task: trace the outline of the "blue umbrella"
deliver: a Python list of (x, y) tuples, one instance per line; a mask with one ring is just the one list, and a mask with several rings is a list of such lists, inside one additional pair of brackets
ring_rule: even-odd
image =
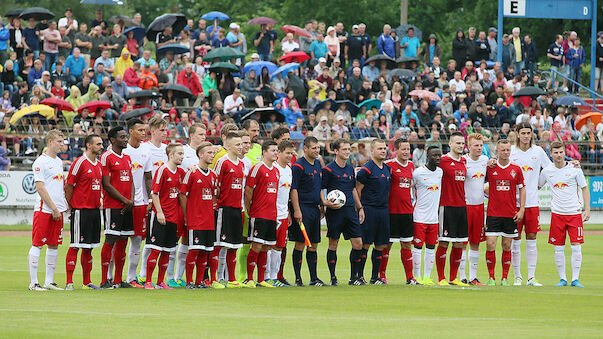
[(274, 73), (277, 69), (278, 68), (274, 63), (263, 61), (257, 61), (253, 62), (250, 62), (245, 65), (242, 71), (246, 74), (253, 70), (256, 72), (256, 75), (260, 76), (262, 70), (265, 66), (268, 70), (269, 75), (270, 74)]
[(553, 104), (559, 106), (586, 106), (587, 104), (584, 100), (578, 97), (571, 95), (567, 95), (559, 98), (555, 100)]
[(299, 64), (297, 63), (289, 63), (280, 67), (275, 71), (272, 73), (270, 79), (272, 79), (278, 75), (279, 74), (284, 73), (285, 77), (289, 72), (293, 71), (299, 67)]
[(167, 44), (157, 49), (157, 52), (161, 52), (159, 53), (164, 54), (168, 52), (172, 52), (175, 54), (183, 54), (191, 51), (190, 50), (189, 48), (183, 45), (179, 44)]
[(337, 102), (329, 98), (329, 99), (324, 100), (317, 104), (314, 108), (313, 112), (316, 113), (321, 109), (324, 108), (325, 104), (328, 102), (330, 102), (331, 106), (330, 105), (330, 110), (335, 112), (337, 110), (338, 106)]
[(382, 103), (380, 100), (376, 99), (369, 99), (364, 101), (359, 105), (360, 109), (362, 107), (366, 107), (367, 110), (371, 109), (374, 107), (380, 108), (382, 104)]
[(123, 1), (119, 0), (83, 0), (79, 2), (82, 4), (101, 5), (124, 5)]
[(211, 20), (211, 21), (215, 20), (219, 20), (221, 21), (230, 19), (230, 18), (227, 14), (217, 11), (213, 11), (206, 13), (201, 16), (201, 19), (207, 20)]
[(349, 100), (341, 100), (335, 102), (340, 106), (345, 103), (347, 108), (352, 116), (355, 117), (360, 111), (360, 107), (353, 102)]
[(134, 32), (134, 39), (139, 42), (142, 41), (146, 33), (146, 29), (142, 27), (131, 27), (129, 28), (125, 29), (123, 33), (126, 37), (128, 33), (132, 31)]
[(290, 132), (290, 139), (293, 140), (304, 140), (306, 138), (304, 134), (303, 136), (303, 133), (298, 131), (294, 131)]

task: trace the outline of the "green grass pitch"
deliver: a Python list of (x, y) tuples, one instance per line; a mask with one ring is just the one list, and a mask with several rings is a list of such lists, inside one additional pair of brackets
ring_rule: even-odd
[[(540, 288), (514, 287), (488, 287), (474, 288), (406, 286), (402, 284), (403, 274), (397, 243), (392, 249), (388, 268), (388, 286), (346, 286), (349, 275), (349, 242), (340, 241), (338, 267), (339, 287), (302, 288), (199, 290), (190, 291), (185, 289), (148, 291), (136, 289), (95, 291), (81, 290), (81, 268), (78, 263), (74, 280), (78, 290), (71, 292), (28, 292), (27, 254), (31, 238), (24, 236), (0, 236), (0, 338), (22, 338), (103, 337), (112, 336), (145, 338), (156, 337), (320, 337), (329, 338), (422, 336), (427, 337), (600, 337), (603, 333), (603, 321), (601, 317), (603, 292), (603, 235), (586, 235), (586, 243), (583, 247), (583, 265), (581, 279), (586, 289), (552, 287), (559, 280), (553, 261), (553, 247), (546, 243), (546, 234), (539, 236), (539, 261), (537, 276), (545, 286)], [(55, 281), (64, 287), (66, 245), (61, 245)], [(319, 249), (319, 277), (326, 282), (329, 276), (325, 260), (326, 244), (324, 240)], [(98, 284), (100, 273), (100, 248), (93, 251), (94, 260), (93, 281)], [(481, 260), (479, 276), (485, 282), (487, 277), (485, 261)], [(40, 262), (39, 280), (44, 281), (44, 250)], [(289, 256), (285, 276), (292, 282), (293, 275)], [(568, 277), (571, 277), (569, 246), (566, 250)], [(522, 270), (525, 278), (525, 245), (524, 241)], [(305, 262), (303, 268), (304, 280), (309, 281)], [(371, 265), (369, 260), (364, 275), (369, 275)], [(496, 274), (499, 280), (500, 264)], [(496, 259), (500, 262), (500, 251)], [(432, 277), (436, 276), (435, 266)]]

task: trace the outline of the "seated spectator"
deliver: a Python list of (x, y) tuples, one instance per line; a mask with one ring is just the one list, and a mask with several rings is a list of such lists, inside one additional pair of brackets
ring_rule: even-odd
[(137, 87), (144, 90), (148, 90), (154, 87), (158, 87), (158, 81), (156, 75), (152, 72), (151, 71), (151, 67), (147, 65), (144, 66), (138, 76), (139, 80)]
[(241, 97), (241, 93), (240, 89), (236, 88), (233, 93), (225, 98), (224, 104), (224, 108), (223, 112), (232, 116), (236, 114), (240, 114), (241, 112), (245, 111), (245, 108), (243, 100)]
[[(196, 73), (193, 72), (193, 66), (191, 63), (187, 63), (184, 70), (180, 71), (177, 77), (177, 83), (186, 87), (191, 91), (193, 95), (196, 99), (193, 105), (194, 107), (198, 107), (205, 96), (203, 90), (202, 86)], [(185, 104), (188, 106), (188, 103)]]
[(43, 69), (42, 68), (42, 62), (39, 60), (35, 60), (33, 64), (33, 68), (30, 69), (27, 75), (27, 80), (30, 86), (33, 86), (34, 82), (37, 80), (42, 78)]
[(283, 54), (286, 54), (291, 52), (300, 48), (299, 44), (298, 42), (294, 40), (294, 37), (292, 33), (287, 33), (287, 34), (285, 38), (281, 43), (281, 48), (283, 52)]
[(96, 68), (98, 63), (103, 63), (106, 71), (111, 74), (114, 72), (115, 65), (111, 57), (110, 58), (110, 53), (108, 49), (103, 49), (102, 53), (101, 51), (101, 56), (95, 60), (93, 68), (95, 69)]
[(120, 56), (115, 63), (115, 69), (113, 73), (113, 76), (119, 75), (123, 76), (126, 70), (131, 67), (133, 66), (133, 62), (131, 58), (131, 54), (129, 50), (125, 47), (124, 47), (121, 52)]

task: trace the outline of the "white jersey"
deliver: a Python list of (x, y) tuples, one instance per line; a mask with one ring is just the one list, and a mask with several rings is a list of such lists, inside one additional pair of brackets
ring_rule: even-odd
[[(65, 197), (64, 188), (65, 176), (63, 172), (63, 167), (62, 160), (58, 157), (53, 158), (44, 153), (43, 153), (32, 163), (32, 168), (35, 182), (43, 182), (51, 200), (54, 202), (59, 212), (63, 212), (67, 210), (67, 205)], [(52, 209), (45, 203), (44, 203), (39, 194), (36, 197), (36, 204), (34, 207), (34, 211), (40, 211), (45, 213), (52, 214)]]
[(289, 214), (288, 207), (292, 178), (292, 171), (291, 167), (287, 164), (283, 169), (276, 161), (274, 164), (279, 171), (280, 175), (279, 180), (279, 185), (277, 195), (277, 220), (287, 219)]
[[(253, 167), (251, 160), (245, 156), (243, 158), (239, 158), (239, 160), (243, 162), (244, 166), (243, 173), (244, 171), (243, 187), (246, 187), (246, 180), (252, 167)], [(245, 189), (243, 189), (242, 198), (242, 211), (245, 212), (245, 203), (244, 201)], [(227, 157), (227, 154), (223, 155)]]
[(147, 205), (149, 202), (149, 196), (146, 187), (144, 173), (150, 171), (149, 160), (150, 162), (150, 156), (147, 148), (144, 143), (141, 143), (138, 148), (135, 148), (128, 143), (127, 147), (121, 153), (128, 155), (131, 159), (131, 167), (135, 193), (134, 196), (134, 205), (137, 206)]
[(162, 166), (163, 164), (167, 163), (168, 159), (166, 151), (167, 145), (162, 143), (159, 148), (150, 142), (152, 141), (148, 141), (143, 143), (148, 152), (149, 156), (150, 156), (148, 164), (148, 168), (145, 168), (145, 172), (149, 170), (154, 178), (154, 176), (158, 168)]
[(581, 169), (573, 167), (570, 163), (560, 169), (553, 164), (545, 168), (541, 173), (538, 185), (543, 187), (547, 182), (550, 187), (552, 196), (551, 205), (551, 212), (562, 215), (573, 215), (580, 214), (582, 210), (579, 193), (581, 189), (587, 186), (585, 178)]
[(466, 205), (479, 205), (484, 204), (484, 186), (488, 161), (488, 157), (484, 155), (480, 155), (478, 160), (474, 161), (468, 154), (464, 156), (466, 160), (466, 179), (464, 183)]
[(413, 185), (416, 196), (413, 214), (413, 221), (418, 223), (431, 224), (438, 224), (439, 222), (438, 216), (441, 192), (441, 187), (443, 171), (440, 167), (437, 167), (435, 171), (431, 171), (425, 166), (421, 166), (413, 171)]
[(196, 153), (196, 150), (194, 149), (189, 145), (184, 145), (183, 150), (184, 148), (184, 157), (180, 167), (186, 171), (192, 166), (195, 165), (199, 164), (199, 159)]
[[(542, 148), (536, 145), (533, 145), (525, 152), (518, 148), (520, 147), (512, 146), (511, 149), (510, 161), (521, 168), (524, 176), (524, 181), (526, 184), (526, 199), (525, 206), (526, 208), (539, 206), (538, 195), (538, 182), (541, 170), (552, 164), (552, 163)], [(519, 194), (517, 200), (519, 207)]]

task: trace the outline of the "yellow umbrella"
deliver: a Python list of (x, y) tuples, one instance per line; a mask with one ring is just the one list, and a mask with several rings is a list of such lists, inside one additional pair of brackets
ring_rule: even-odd
[(35, 114), (40, 115), (47, 119), (54, 117), (54, 108), (46, 105), (31, 105), (20, 110), (13, 114), (10, 120), (10, 124), (14, 124), (13, 125), (23, 117)]

